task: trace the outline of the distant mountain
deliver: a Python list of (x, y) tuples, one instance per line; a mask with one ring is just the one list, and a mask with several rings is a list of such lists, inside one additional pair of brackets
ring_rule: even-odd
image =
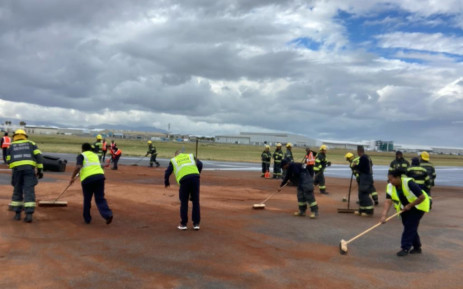
[[(151, 132), (168, 133), (168, 131), (155, 127), (151, 127), (145, 126), (141, 127), (125, 125), (120, 125), (103, 124), (96, 126), (83, 126), (79, 128), (90, 129), (88, 130), (95, 129), (120, 130), (137, 131), (147, 132)], [(0, 129), (6, 121), (11, 121), (13, 127), (18, 126), (22, 120), (26, 125), (41, 126), (46, 126), (62, 128), (68, 128), (71, 126), (65, 126), (52, 122), (45, 122), (26, 120), (22, 119), (20, 120), (13, 118), (8, 118), (0, 117)]]

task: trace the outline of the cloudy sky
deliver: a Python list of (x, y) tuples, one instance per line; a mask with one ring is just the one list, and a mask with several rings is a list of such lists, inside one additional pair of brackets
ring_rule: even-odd
[(108, 124), (134, 128), (153, 127), (167, 130), (170, 123), (171, 132), (205, 135), (237, 134), (241, 131), (295, 133), (318, 139), (362, 141), (374, 139), (391, 140), (399, 143), (463, 147), (463, 5), (461, 0), (395, 0), (391, 1), (365, 0), (314, 1), (246, 0), (219, 1), (215, 0), (97, 0), (93, 1), (73, 0), (2, 0), (0, 6), (0, 118), (26, 120), (30, 123), (53, 122), (64, 127), (103, 127)]

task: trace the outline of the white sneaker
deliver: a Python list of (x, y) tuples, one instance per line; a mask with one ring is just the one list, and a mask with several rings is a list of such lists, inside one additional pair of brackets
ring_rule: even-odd
[(180, 224), (177, 228), (180, 230), (187, 230), (188, 229), (186, 225), (182, 225)]
[(200, 226), (199, 225), (195, 225), (194, 224), (193, 229), (197, 231), (200, 230)]

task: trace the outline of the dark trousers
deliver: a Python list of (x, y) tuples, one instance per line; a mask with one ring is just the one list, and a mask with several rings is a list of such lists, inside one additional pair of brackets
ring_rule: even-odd
[(95, 196), (95, 202), (101, 216), (105, 219), (107, 219), (113, 215), (111, 210), (108, 205), (104, 195), (104, 187), (105, 179), (100, 179), (102, 180), (97, 180), (86, 184), (82, 184), (83, 194), (83, 215), (85, 222), (90, 223), (91, 219), (90, 208), (91, 210), (91, 203), (93, 195)]
[(281, 165), (281, 161), (277, 162), (275, 160), (274, 164), (273, 173), (273, 177), (276, 178), (280, 178), (282, 175)]
[(2, 148), (3, 159), (4, 163), (6, 163), (7, 149), (8, 148)]
[(191, 200), (192, 202), (192, 220), (194, 225), (200, 225), (200, 205), (199, 201), (200, 193), (200, 180), (199, 175), (189, 175), (185, 177), (180, 181), (179, 197), (180, 201), (180, 210), (181, 224), (185, 226), (188, 222), (188, 201)]
[(319, 173), (315, 173), (314, 184), (314, 185), (318, 185), (321, 192), (325, 191), (326, 190), (325, 181), (324, 172), (322, 171), (317, 172)]
[(268, 170), (269, 172), (270, 164), (269, 162), (262, 162), (262, 175), (264, 175)]
[(401, 248), (405, 250), (410, 250), (412, 246), (415, 248), (421, 248), (421, 243), (420, 238), (418, 232), (418, 228), (420, 221), (424, 214), (424, 212), (419, 210), (413, 207), (411, 210), (401, 213), (401, 218), (404, 229), (401, 240)]
[(102, 162), (106, 161), (105, 160), (106, 155), (107, 151), (108, 150), (103, 150), (102, 153)]
[(119, 154), (118, 156), (116, 156), (112, 159), (113, 161), (113, 169), (116, 170), (118, 169), (118, 163), (120, 156)]
[(314, 196), (313, 189), (311, 190), (299, 187), (298, 186), (297, 193), (298, 204), (299, 210), (304, 213), (307, 209), (307, 205), (309, 205), (311, 212), (318, 212), (318, 206)]
[(155, 164), (156, 162), (156, 166), (159, 166), (160, 165), (158, 161), (157, 163), (156, 157), (157, 159), (157, 154), (151, 154), (150, 161), (150, 167), (152, 167), (154, 162)]
[(20, 170), (14, 169), (12, 176), (12, 184), (14, 187), (12, 198), (12, 202), (17, 202), (22, 204), (20, 205), (12, 205), (13, 211), (17, 212), (21, 212), (24, 205), (24, 210), (26, 214), (30, 214), (34, 213), (35, 207), (35, 192), (34, 188), (38, 183), (37, 177), (36, 177), (34, 169), (30, 169)]
[(367, 174), (361, 174), (359, 177), (358, 195), (359, 201), (359, 212), (361, 213), (363, 212), (369, 214), (373, 214), (374, 212), (373, 202), (370, 196), (371, 191), (372, 193), (373, 180), (372, 176)]

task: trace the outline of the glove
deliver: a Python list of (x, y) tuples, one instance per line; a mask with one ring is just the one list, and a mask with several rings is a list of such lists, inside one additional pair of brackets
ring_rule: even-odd
[(331, 166), (331, 162), (327, 162), (327, 165), (328, 167)]
[(42, 179), (43, 177), (43, 170), (42, 169), (38, 169), (37, 171), (37, 175), (38, 179)]

